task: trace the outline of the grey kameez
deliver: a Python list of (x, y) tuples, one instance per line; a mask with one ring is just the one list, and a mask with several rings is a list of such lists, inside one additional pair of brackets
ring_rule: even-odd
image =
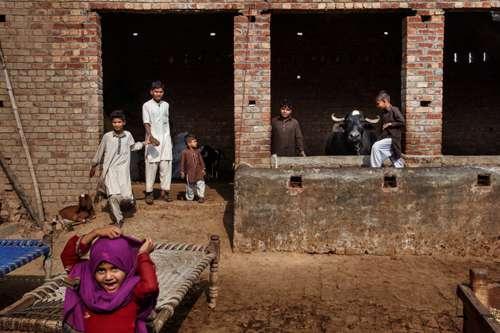
[(123, 218), (119, 207), (120, 200), (133, 200), (132, 190), (130, 176), (130, 157), (131, 151), (139, 150), (144, 147), (144, 142), (135, 142), (130, 132), (124, 131), (119, 134), (112, 131), (104, 135), (99, 145), (98, 149), (91, 163), (95, 166), (102, 162), (103, 168), (101, 176), (104, 182), (106, 188), (106, 192), (110, 200), (111, 207), (116, 220), (120, 222)]

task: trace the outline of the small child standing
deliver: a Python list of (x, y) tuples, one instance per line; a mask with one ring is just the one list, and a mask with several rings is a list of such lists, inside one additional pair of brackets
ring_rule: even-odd
[[(67, 243), (61, 255), (62, 262), (71, 279), (79, 279), (78, 289), (66, 288), (63, 322), (66, 330), (89, 333), (105, 332), (128, 333), (147, 333), (145, 322), (155, 307), (159, 289), (154, 265), (148, 254), (154, 250), (154, 245), (150, 238), (142, 242), (133, 238), (122, 235), (121, 229), (115, 226), (110, 226), (96, 229), (81, 237), (73, 236)], [(90, 249), (89, 260), (81, 259)]]
[(188, 134), (185, 139), (187, 148), (182, 151), (180, 169), (181, 178), (186, 179), (186, 200), (193, 201), (195, 194), (195, 190), (199, 203), (205, 203), (205, 198), (204, 194), (205, 190), (205, 184), (204, 180), (205, 172), (205, 165), (199, 149), (197, 140), (194, 135)]
[(122, 111), (118, 110), (111, 113), (111, 118), (113, 131), (104, 134), (92, 163), (92, 167), (89, 176), (94, 177), (97, 166), (102, 163), (103, 167), (101, 175), (101, 179), (104, 183), (109, 202), (115, 222), (120, 228), (123, 224), (123, 216), (120, 205), (129, 209), (135, 207), (135, 202), (133, 197), (130, 176), (130, 157), (131, 151), (139, 150), (144, 147), (144, 142), (135, 142), (130, 132), (123, 130), (126, 123), (125, 117)]

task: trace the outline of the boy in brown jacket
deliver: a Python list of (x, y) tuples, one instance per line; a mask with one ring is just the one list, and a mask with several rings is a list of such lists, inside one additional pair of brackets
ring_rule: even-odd
[(198, 197), (198, 202), (201, 203), (205, 202), (204, 191), (205, 193), (205, 184), (204, 180), (205, 172), (205, 165), (202, 157), (200, 151), (197, 146), (197, 140), (194, 135), (188, 134), (185, 139), (187, 148), (183, 150), (181, 155), (180, 172), (181, 178), (186, 178), (186, 200), (192, 201), (195, 196), (195, 190)]

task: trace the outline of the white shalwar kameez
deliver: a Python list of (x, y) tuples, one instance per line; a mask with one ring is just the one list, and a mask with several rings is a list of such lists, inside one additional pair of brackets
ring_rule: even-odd
[(135, 142), (130, 132), (124, 131), (118, 135), (114, 130), (104, 135), (99, 145), (98, 149), (92, 162), (94, 166), (102, 162), (103, 168), (101, 178), (103, 179), (113, 215), (117, 222), (121, 221), (123, 217), (120, 207), (120, 203), (124, 200), (128, 200), (133, 201), (133, 197), (130, 176), (130, 159), (131, 151), (139, 150), (144, 147), (144, 142)]
[(146, 145), (145, 153), (146, 192), (152, 192), (158, 168), (160, 169), (160, 185), (162, 190), (169, 191), (171, 186), (172, 170), (172, 145), (169, 122), (169, 104), (164, 101), (157, 102), (152, 99), (143, 104), (142, 116), (144, 124), (149, 124), (151, 128), (151, 135), (160, 142), (159, 147), (152, 144)]

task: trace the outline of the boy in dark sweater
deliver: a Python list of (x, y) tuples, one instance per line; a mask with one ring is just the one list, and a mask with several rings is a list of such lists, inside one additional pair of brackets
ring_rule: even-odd
[(205, 202), (205, 184), (204, 180), (205, 172), (205, 165), (199, 149), (197, 145), (197, 140), (194, 135), (188, 134), (185, 139), (187, 147), (182, 152), (181, 157), (180, 170), (181, 178), (186, 179), (186, 200), (192, 201), (195, 196), (195, 191), (198, 198), (198, 202), (201, 203)]
[(388, 93), (382, 90), (376, 97), (376, 105), (378, 109), (382, 111), (382, 131), (380, 139), (373, 144), (371, 151), (370, 163), (372, 167), (381, 167), (383, 163), (386, 159), (390, 159), (394, 167), (399, 168), (404, 168), (404, 161), (401, 157), (402, 149), (401, 145), (402, 129), (404, 125), (404, 119), (399, 109), (390, 103), (390, 97)]

